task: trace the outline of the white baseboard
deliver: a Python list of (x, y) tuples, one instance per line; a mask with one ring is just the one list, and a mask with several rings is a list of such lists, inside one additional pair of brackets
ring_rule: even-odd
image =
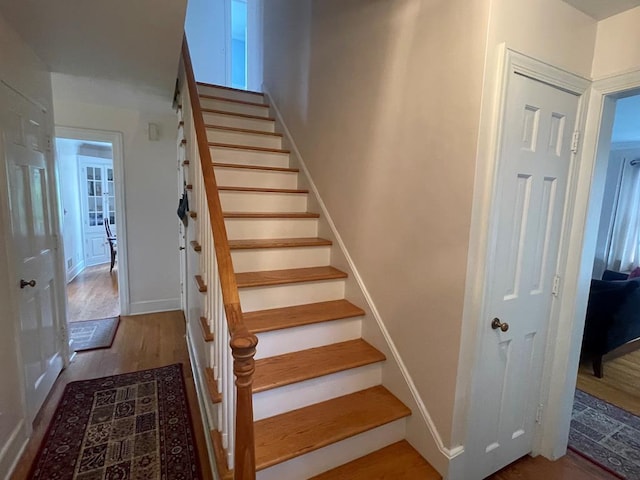
[[(275, 114), (277, 124), (283, 128), (285, 137), (290, 143), (289, 147), (299, 163), (301, 174), (305, 177), (312, 194), (315, 198), (324, 218), (346, 263), (347, 272), (351, 278), (354, 278), (361, 295), (367, 305), (365, 309), (375, 318), (380, 335), (385, 339), (387, 349), (391, 354), (391, 358), (387, 357), (387, 362), (393, 362), (393, 366), (386, 370), (391, 374), (398, 372), (401, 376), (402, 387), (396, 388), (399, 382), (394, 380), (393, 385), (383, 382), (392, 392), (401, 398), (417, 415), (424, 428), (410, 428), (417, 434), (415, 446), (426, 459), (442, 474), (446, 476), (450, 464), (456, 457), (460, 458), (464, 451), (464, 447), (460, 445), (450, 448), (446, 446), (414, 383), (412, 378), (375, 305), (323, 201), (299, 150), (282, 116), (276, 103), (267, 88), (263, 84), (263, 89)], [(401, 390), (408, 390), (411, 395), (402, 395)], [(422, 429), (427, 435), (421, 434)], [(344, 269), (345, 265), (339, 265)]]
[(75, 265), (75, 267), (68, 271), (67, 272), (67, 283), (69, 283), (85, 269), (86, 267), (84, 259), (79, 262), (79, 263)]
[(131, 302), (129, 306), (129, 311), (128, 315), (135, 315), (153, 313), (168, 311), (179, 310), (181, 309), (181, 302), (179, 296), (178, 298), (136, 302)]
[(10, 478), (13, 471), (26, 446), (29, 439), (29, 436), (26, 430), (26, 425), (23, 419), (19, 421), (7, 440), (0, 450), (0, 478), (7, 480)]

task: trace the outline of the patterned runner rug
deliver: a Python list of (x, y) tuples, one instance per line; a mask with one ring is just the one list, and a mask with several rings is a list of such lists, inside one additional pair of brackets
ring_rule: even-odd
[(96, 379), (74, 382), (67, 385), (33, 465), (29, 478), (36, 480), (140, 480), (169, 479), (196, 480), (202, 478), (197, 455), (193, 425), (189, 410), (181, 363), (158, 368)]
[(609, 403), (592, 396), (580, 390), (576, 390), (569, 440), (569, 448), (604, 468), (620, 478), (631, 480), (640, 480), (640, 417), (634, 415)]
[(81, 351), (111, 347), (119, 324), (120, 319), (119, 316), (110, 318), (73, 322), (69, 323), (70, 336), (73, 341), (72, 347), (76, 352)]

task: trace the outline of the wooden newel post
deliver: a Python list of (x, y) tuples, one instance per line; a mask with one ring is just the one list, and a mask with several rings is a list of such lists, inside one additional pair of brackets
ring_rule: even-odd
[(233, 334), (230, 343), (234, 360), (233, 370), (236, 378), (235, 383), (237, 388), (236, 411), (236, 434), (234, 456), (234, 480), (255, 480), (256, 476), (255, 459), (254, 423), (253, 417), (252, 390), (253, 377), (255, 370), (255, 364), (254, 357), (258, 340), (256, 336), (248, 332), (247, 328), (242, 326)]

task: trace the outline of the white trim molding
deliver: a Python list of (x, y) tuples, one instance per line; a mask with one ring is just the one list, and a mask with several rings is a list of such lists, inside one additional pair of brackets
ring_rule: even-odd
[(627, 96), (634, 90), (640, 91), (640, 69), (593, 81), (589, 94), (589, 105), (584, 132), (582, 152), (576, 174), (576, 182), (572, 197), (574, 207), (571, 221), (567, 226), (567, 237), (563, 243), (564, 261), (564, 283), (558, 307), (554, 313), (555, 334), (551, 335), (555, 341), (548, 364), (548, 395), (546, 400), (548, 406), (539, 442), (535, 451), (553, 460), (565, 454), (566, 448), (588, 296), (596, 246), (597, 235), (604, 189), (604, 180), (611, 144), (611, 133), (616, 99)]
[(387, 362), (394, 361), (409, 390), (415, 407), (419, 416), (428, 430), (431, 439), (440, 453), (441, 458), (426, 458), (440, 472), (447, 470), (449, 462), (463, 453), (465, 449), (460, 445), (450, 448), (445, 445), (435, 423), (427, 409), (399, 352), (393, 341), (375, 304), (356, 266), (349, 253), (315, 184), (300, 152), (292, 136), (276, 103), (264, 84), (263, 90), (268, 98), (268, 104), (273, 108), (278, 124), (284, 129), (284, 134), (290, 143), (290, 147), (298, 161), (302, 171), (317, 202), (322, 212), (322, 217), (327, 223), (338, 246), (348, 265), (349, 275), (355, 280), (370, 311), (394, 359), (387, 358)]
[(129, 311), (128, 315), (135, 315), (153, 313), (177, 310), (181, 310), (181, 299), (179, 298), (163, 299), (147, 301), (131, 302), (129, 305)]
[[(123, 137), (121, 132), (61, 126), (55, 126), (55, 133), (56, 137), (88, 141), (111, 143), (113, 150), (113, 163), (116, 192), (116, 229), (118, 237), (118, 245), (117, 272), (119, 293), (120, 313), (127, 316), (130, 312), (130, 298), (128, 264), (125, 191), (124, 166)], [(66, 297), (59, 300), (66, 303)], [(56, 172), (58, 167), (56, 158)]]

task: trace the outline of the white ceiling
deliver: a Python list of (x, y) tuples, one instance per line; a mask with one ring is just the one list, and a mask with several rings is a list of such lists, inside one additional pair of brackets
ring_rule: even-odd
[(576, 8), (597, 20), (601, 20), (622, 12), (635, 7), (640, 6), (640, 0), (564, 0), (565, 2), (570, 4)]
[(16, 30), (53, 72), (95, 78), (115, 80), (166, 95), (171, 95), (177, 73), (187, 0), (0, 0), (0, 13)]

